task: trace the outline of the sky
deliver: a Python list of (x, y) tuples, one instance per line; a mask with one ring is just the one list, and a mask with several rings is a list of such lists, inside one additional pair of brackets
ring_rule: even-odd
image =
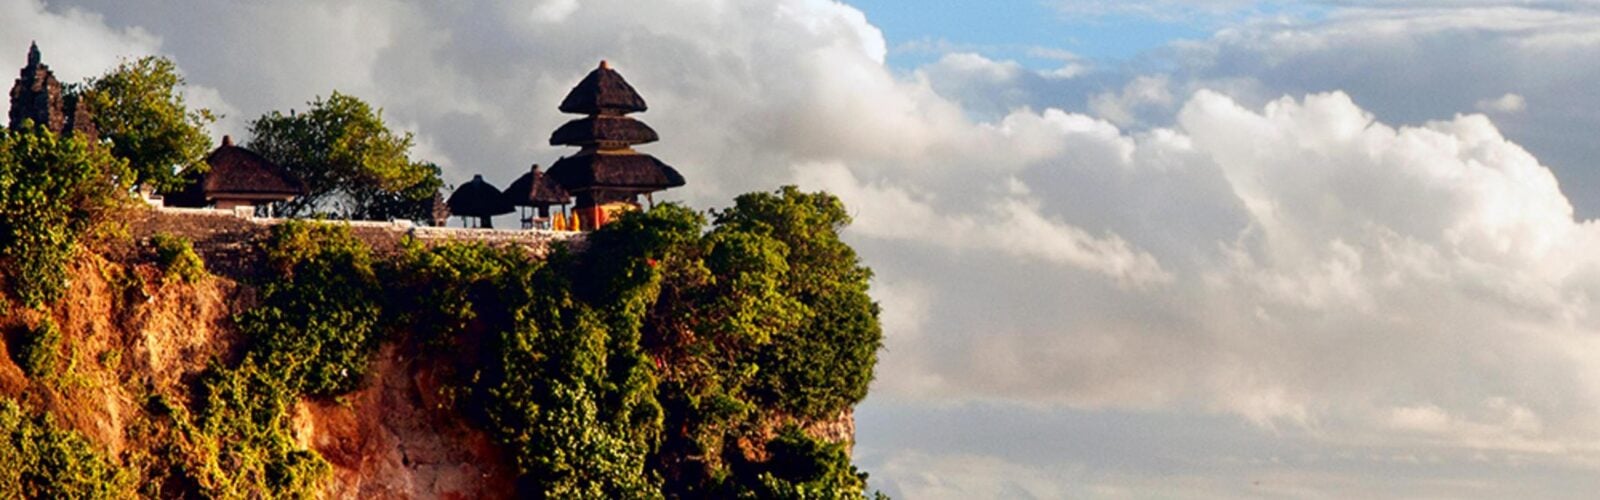
[(857, 409), (856, 458), (875, 487), (900, 498), (1582, 498), (1600, 489), (1600, 246), (1599, 142), (1600, 6), (1576, 0), (1194, 0), (930, 2), (795, 0), (560, 0), (421, 2), (382, 1), (0, 0), (0, 67), (20, 67), (31, 39), (64, 81), (102, 73), (124, 56), (171, 56), (189, 80), (188, 100), (226, 115), (213, 132), (245, 137), (249, 119), (340, 90), (381, 106), (389, 123), (417, 134), (416, 157), (440, 163), (452, 184), (479, 173), (498, 184), (569, 152), (547, 145), (548, 134), (567, 119), (554, 109), (568, 89), (606, 58), (651, 104), (640, 117), (663, 137), (641, 148), (680, 169), (690, 184), (665, 196), (704, 208), (727, 206), (736, 194), (790, 184), (840, 195), (855, 218), (845, 235), (873, 271), (886, 337), (871, 394)]

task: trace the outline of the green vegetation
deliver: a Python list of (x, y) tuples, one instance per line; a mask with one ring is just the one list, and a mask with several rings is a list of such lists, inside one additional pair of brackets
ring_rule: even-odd
[(62, 334), (52, 319), (44, 318), (36, 326), (24, 330), (14, 344), (13, 358), (16, 363), (29, 378), (37, 380), (53, 380), (57, 374), (62, 343)]
[(879, 309), (866, 292), (872, 272), (859, 264), (853, 249), (839, 239), (837, 232), (851, 221), (841, 201), (825, 193), (803, 193), (791, 186), (774, 193), (754, 193), (740, 196), (732, 209), (715, 214), (719, 230), (752, 234), (774, 240), (788, 250), (789, 267), (776, 277), (783, 294), (804, 305), (807, 313), (795, 333), (783, 342), (767, 343), (755, 352), (758, 364), (764, 368), (752, 389), (762, 403), (791, 414), (824, 419), (865, 397), (881, 342), (881, 329), (877, 320)]
[(162, 402), (157, 405), (177, 430), (174, 456), (165, 461), (166, 469), (152, 471), (150, 475), (181, 478), (180, 484), (191, 484), (206, 496), (228, 498), (314, 498), (331, 468), (319, 455), (296, 445), (289, 426), (293, 407), (301, 397), (335, 397), (359, 387), (378, 339), (381, 296), (369, 247), (354, 238), (344, 226), (310, 222), (291, 222), (275, 226), (263, 248), (273, 275), (262, 288), (260, 304), (236, 318), (240, 328), (247, 336), (244, 358), (234, 366), (214, 365), (200, 377), (193, 416), (186, 409)]
[(189, 109), (181, 89), (185, 82), (172, 61), (164, 57), (147, 56), (133, 61), (125, 61), (105, 74), (86, 82), (85, 99), (90, 103), (96, 128), (103, 139), (109, 139), (111, 154), (129, 161), (137, 182), (146, 183), (164, 191), (182, 188), (184, 171), (203, 171), (207, 166), (204, 159), (211, 147), (207, 127), (218, 119), (208, 108)]
[(820, 442), (794, 427), (786, 427), (765, 446), (769, 456), (765, 462), (740, 464), (741, 473), (734, 476), (719, 494), (727, 497), (769, 499), (822, 499), (863, 498), (866, 475), (852, 466), (842, 444)]
[(167, 279), (178, 279), (188, 283), (194, 283), (200, 280), (207, 274), (203, 260), (194, 251), (191, 242), (186, 238), (162, 233), (152, 237), (152, 243), (156, 251), (157, 265), (163, 269)]
[(315, 99), (306, 112), (284, 114), (276, 111), (252, 121), (249, 148), (289, 170), (305, 183), (308, 194), (284, 205), (278, 212), (288, 216), (302, 216), (325, 213), (349, 219), (382, 220), (401, 218), (423, 221), (431, 220), (433, 202), (442, 184), (439, 167), (430, 163), (413, 161), (408, 156), (414, 141), (410, 133), (396, 134), (382, 120), (382, 111), (350, 95), (333, 92), (328, 99)]
[(0, 269), (6, 281), (6, 291), (29, 307), (37, 308), (58, 298), (67, 287), (67, 266), (78, 242), (108, 209), (127, 202), (128, 174), (125, 162), (110, 156), (101, 149), (88, 147), (80, 138), (64, 138), (36, 127), (21, 131), (0, 130)]
[(59, 428), (45, 415), (35, 417), (25, 414), (14, 401), (0, 397), (0, 498), (54, 498), (99, 499), (122, 498), (129, 487), (128, 477), (122, 473), (85, 438), (73, 431)]
[(791, 429), (765, 448), (781, 462), (748, 462), (743, 446), (784, 421), (831, 419), (864, 396), (881, 337), (876, 306), (865, 293), (870, 274), (837, 236), (848, 217), (835, 197), (789, 189), (741, 197), (734, 207), (719, 213), (708, 232), (705, 216), (672, 204), (625, 216), (589, 236), (589, 248), (580, 254), (558, 252), (542, 264), (516, 252), (466, 244), (407, 248), (395, 271), (404, 301), (403, 329), (429, 335), (421, 341), (440, 346), (481, 345), (482, 352), (455, 353), (481, 363), (456, 377), (463, 386), (461, 407), (514, 453), (524, 494), (541, 497), (646, 497), (662, 495), (803, 498), (862, 497), (865, 476), (851, 467), (840, 445), (818, 443)]
[(282, 378), (293, 392), (316, 396), (335, 396), (356, 388), (364, 375), (368, 358), (380, 339), (378, 328), (383, 296), (369, 247), (352, 236), (346, 226), (298, 221), (275, 226), (265, 246), (269, 265), (277, 272), (277, 278), (262, 286), (260, 305), (238, 318), (241, 329), (250, 340), (247, 358)]

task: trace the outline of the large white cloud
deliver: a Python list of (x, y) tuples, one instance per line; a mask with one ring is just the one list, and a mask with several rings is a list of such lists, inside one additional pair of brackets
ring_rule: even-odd
[[(1164, 74), (1040, 73), (973, 54), (956, 54), (900, 77), (884, 66), (884, 38), (858, 10), (832, 1), (548, 1), (427, 4), (398, 2), (217, 4), (212, 2), (84, 1), (46, 7), (28, 0), (0, 0), (0, 42), (18, 44), (11, 65), (19, 67), (24, 38), (48, 39), (47, 62), (88, 76), (121, 54), (169, 53), (210, 101), (231, 110), (223, 129), (239, 135), (250, 118), (339, 89), (366, 98), (419, 137), (418, 155), (442, 162), (455, 181), (480, 171), (499, 183), (565, 152), (544, 142), (565, 118), (554, 110), (564, 92), (600, 59), (610, 59), (652, 105), (641, 117), (664, 137), (642, 148), (681, 168), (691, 184), (673, 195), (709, 207), (741, 192), (794, 182), (839, 193), (857, 217), (849, 236), (878, 275), (874, 292), (884, 304), (887, 348), (864, 420), (926, 408), (931, 414), (975, 404), (1002, 414), (1024, 411), (1169, 416), (1164, 420), (1127, 419), (1137, 435), (1176, 425), (1214, 433), (1218, 447), (1282, 437), (1295, 440), (1297, 454), (1395, 457), (1486, 453), (1488, 466), (1592, 469), (1600, 430), (1600, 376), (1593, 297), (1600, 297), (1595, 225), (1578, 220), (1552, 171), (1501, 131), (1542, 132), (1571, 90), (1513, 78), (1517, 58), (1531, 54), (1552, 61), (1588, 50), (1586, 15), (1525, 8), (1459, 11), (1350, 11), (1315, 24), (1252, 24), (1171, 51), (1188, 66)], [(882, 469), (875, 478), (919, 496), (1117, 494), (1116, 484), (1152, 492), (1161, 469), (1058, 474), (1045, 451), (1026, 458), (1005, 442), (965, 449), (882, 449), (865, 433), (860, 448)], [(1306, 459), (1302, 470), (1281, 472), (1313, 493), (1348, 486), (1352, 469)], [(1419, 63), (1431, 53), (1463, 43), (1483, 50), (1481, 69)], [(1220, 495), (1247, 490), (1214, 478), (1189, 478)], [(1584, 63), (1539, 73), (1575, 78), (1600, 67)], [(1045, 419), (1015, 433), (1055, 433), (1064, 423)], [(985, 415), (962, 415), (968, 431), (985, 425)], [(1496, 114), (1456, 116), (1482, 102)], [(1342, 74), (1329, 61), (1363, 60)], [(1422, 91), (1461, 85), (1442, 99)], [(1102, 489), (1063, 486), (1080, 480), (1101, 483)], [(1219, 418), (1246, 427), (1220, 432)], [(1347, 59), (1381, 51), (1393, 58)]]

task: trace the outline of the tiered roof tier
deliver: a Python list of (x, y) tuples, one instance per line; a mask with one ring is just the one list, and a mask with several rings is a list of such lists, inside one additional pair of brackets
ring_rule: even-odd
[(571, 121), (554, 131), (549, 141), (553, 145), (577, 146), (581, 148), (577, 154), (559, 159), (546, 174), (577, 197), (575, 208), (585, 208), (612, 202), (634, 202), (638, 195), (685, 185), (685, 180), (674, 168), (649, 155), (634, 151), (631, 146), (658, 141), (657, 133), (648, 126), (626, 115), (647, 110), (645, 101), (622, 77), (603, 60), (599, 67), (587, 75), (565, 98), (559, 108), (564, 113), (588, 115)]

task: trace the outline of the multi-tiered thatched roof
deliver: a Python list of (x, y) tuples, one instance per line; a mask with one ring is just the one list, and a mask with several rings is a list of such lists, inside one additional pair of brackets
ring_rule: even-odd
[(582, 148), (577, 154), (559, 159), (547, 174), (577, 198), (576, 208), (584, 208), (615, 201), (632, 202), (637, 195), (684, 185), (685, 180), (675, 169), (651, 156), (633, 150), (630, 146), (657, 141), (658, 136), (650, 127), (625, 115), (648, 109), (643, 99), (615, 70), (604, 62), (583, 79), (562, 102), (559, 110), (568, 113), (589, 115), (567, 123), (555, 131), (550, 138), (550, 144), (577, 146)]

